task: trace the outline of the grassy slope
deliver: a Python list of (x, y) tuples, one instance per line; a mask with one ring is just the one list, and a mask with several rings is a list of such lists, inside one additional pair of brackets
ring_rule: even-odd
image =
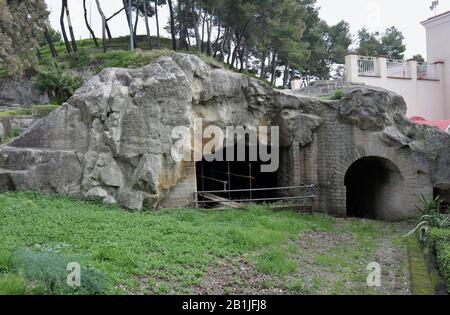
[[(92, 39), (86, 39), (77, 41), (79, 51), (77, 53), (67, 54), (63, 42), (55, 43), (55, 47), (58, 53), (58, 61), (67, 64), (71, 69), (78, 70), (84, 70), (88, 69), (92, 70), (96, 73), (100, 72), (102, 69), (110, 67), (131, 68), (137, 68), (148, 64), (162, 56), (169, 56), (175, 53), (171, 50), (172, 44), (171, 39), (165, 38), (161, 38), (161, 49), (157, 49), (149, 50), (147, 44), (145, 36), (141, 35), (137, 37), (137, 50), (133, 52), (129, 51), (129, 37), (119, 37), (111, 39), (108, 45), (109, 49), (107, 53), (103, 53), (102, 47), (96, 48)], [(204, 61), (214, 66), (224, 68), (229, 66), (205, 54), (201, 54), (192, 48), (187, 51), (179, 51), (182, 53), (187, 53), (196, 55)], [(44, 46), (39, 49), (40, 58), (41, 56), (40, 66), (43, 67), (52, 60), (48, 46)], [(0, 78), (8, 75), (7, 71), (0, 65)], [(259, 79), (257, 76), (245, 71), (243, 74)], [(154, 45), (156, 45), (156, 39), (154, 36), (152, 39)], [(235, 68), (231, 70), (237, 71)]]
[[(171, 49), (171, 40), (164, 38), (161, 39), (161, 49), (148, 50), (147, 44), (144, 36), (138, 36), (137, 45), (137, 50), (133, 52), (128, 50), (129, 37), (120, 37), (112, 39), (109, 43), (109, 49), (107, 53), (103, 53), (102, 47), (96, 48), (92, 40), (89, 39), (77, 41), (79, 51), (77, 53), (67, 54), (63, 43), (58, 43), (55, 47), (58, 53), (58, 60), (67, 64), (72, 69), (81, 70), (90, 69), (97, 73), (103, 69), (108, 67), (135, 68), (141, 67), (152, 62), (161, 56), (169, 56), (175, 53)], [(194, 54), (198, 56), (206, 62), (218, 67), (225, 66), (214, 59), (203, 54), (200, 54), (193, 50), (181, 52)], [(39, 50), (42, 57), (41, 65), (44, 65), (51, 60), (51, 53), (46, 45)], [(153, 42), (156, 43), (156, 38), (153, 38)]]
[[(321, 215), (310, 216), (293, 213), (276, 213), (265, 207), (253, 207), (243, 211), (206, 212), (191, 210), (169, 210), (145, 213), (128, 213), (117, 207), (53, 196), (44, 196), (32, 193), (1, 193), (0, 198), (0, 226), (2, 238), (0, 245), (0, 293), (23, 293), (25, 282), (11, 267), (8, 256), (11, 251), (25, 247), (37, 250), (56, 250), (65, 255), (75, 255), (82, 264), (91, 265), (108, 275), (108, 294), (141, 293), (202, 293), (212, 269), (215, 273), (213, 278), (230, 277), (230, 272), (216, 274), (224, 264), (240, 260), (251, 272), (248, 279), (261, 279), (249, 293), (274, 292), (273, 287), (284, 293), (378, 293), (365, 287), (366, 265), (374, 259), (378, 238), (387, 236), (395, 238), (397, 234), (390, 225), (376, 222), (343, 220)], [(308, 233), (319, 233), (353, 240), (349, 243), (333, 244), (327, 252), (316, 253), (318, 245), (299, 247), (298, 242)], [(238, 292), (248, 284), (240, 278), (228, 287), (221, 287), (219, 293)]]

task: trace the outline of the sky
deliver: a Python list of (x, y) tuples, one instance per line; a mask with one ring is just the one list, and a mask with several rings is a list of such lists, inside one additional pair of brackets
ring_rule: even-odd
[[(407, 48), (406, 57), (408, 58), (418, 53), (426, 57), (426, 42), (425, 31), (420, 22), (434, 16), (435, 12), (430, 10), (431, 0), (316, 0), (321, 9), (320, 17), (332, 25), (343, 19), (350, 23), (352, 34), (356, 34), (358, 30), (365, 26), (371, 31), (378, 31), (382, 32), (387, 28), (394, 25), (402, 31), (405, 36), (405, 41)], [(84, 15), (82, 0), (68, 0), (75, 34), (77, 38), (89, 38), (89, 33), (84, 22)], [(127, 35), (128, 31), (125, 15), (123, 12), (108, 22), (113, 36)], [(97, 36), (101, 37), (101, 19), (98, 13), (95, 0), (87, 0), (88, 15), (92, 26)], [(61, 4), (61, 0), (46, 0), (48, 7), (51, 12), (50, 19), (53, 28), (60, 30), (59, 19)], [(106, 16), (110, 16), (122, 7), (122, 0), (101, 0), (101, 4)], [(168, 16), (168, 6), (160, 8), (160, 23), (162, 36), (170, 37), (163, 28), (166, 24)], [(441, 0), (437, 10), (437, 14), (450, 10), (450, 0)], [(150, 22), (151, 35), (156, 35), (156, 23), (153, 17)], [(143, 20), (138, 23), (138, 34), (145, 34), (145, 26)]]

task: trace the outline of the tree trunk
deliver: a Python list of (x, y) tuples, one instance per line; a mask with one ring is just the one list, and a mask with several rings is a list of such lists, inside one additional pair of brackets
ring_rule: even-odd
[(152, 43), (151, 40), (150, 30), (148, 17), (147, 6), (147, 0), (144, 0), (143, 3), (144, 15), (146, 27), (146, 32), (147, 44), (150, 50), (153, 49)]
[(235, 32), (236, 40), (236, 45), (233, 51), (232, 56), (231, 63), (232, 67), (233, 67), (237, 57), (237, 53), (240, 48), (241, 41), (242, 37), (243, 36)]
[(217, 57), (216, 56), (219, 50), (218, 43), (220, 39), (221, 29), (221, 21), (219, 17), (218, 24), (218, 31), (217, 36), (215, 42), (213, 46), (214, 46), (214, 50), (213, 57)]
[(69, 41), (67, 35), (64, 23), (65, 4), (64, 3), (68, 0), (62, 0), (62, 5), (60, 19), (60, 24), (63, 38), (66, 48), (67, 52), (70, 54), (72, 51), (72, 49)]
[(196, 48), (198, 52), (201, 52), (201, 46), (202, 42), (201, 41), (199, 29), (200, 19), (200, 14), (197, 15), (196, 13), (195, 6), (193, 6), (192, 9), (192, 19), (194, 22), (194, 30), (196, 41)]
[(206, 10), (202, 16), (202, 30), (201, 47), (201, 51), (203, 54), (205, 50), (204, 47), (205, 30), (206, 14)]
[(288, 64), (286, 65), (285, 66), (283, 80), (283, 89), (286, 89), (289, 81), (289, 75), (290, 65)]
[(155, 0), (155, 15), (156, 19), (157, 35), (157, 46), (159, 50), (161, 48), (160, 41), (160, 29), (159, 24), (158, 7), (158, 0)]
[(102, 32), (103, 46), (103, 50), (106, 54), (108, 47), (108, 45), (106, 35), (106, 18), (102, 10), (100, 5), (99, 0), (96, 0), (96, 2), (97, 8), (101, 16), (102, 20)]
[(263, 80), (265, 79), (265, 73), (266, 57), (267, 57), (266, 55), (266, 51), (267, 50), (263, 49), (263, 54), (261, 60), (261, 70), (260, 79)]
[(78, 50), (76, 40), (75, 38), (72, 24), (69, 10), (67, 0), (64, 0), (64, 2), (66, 13), (68, 23), (69, 31), (71, 39), (73, 50), (75, 52)]
[(211, 42), (212, 34), (212, 23), (214, 15), (215, 9), (213, 8), (209, 18), (209, 20), (207, 23), (207, 33), (208, 31), (207, 38), (207, 54), (208, 56), (212, 56), (212, 40)]
[(111, 40), (112, 39), (112, 35), (109, 27), (108, 22), (109, 21), (105, 20), (105, 27), (108, 38), (108, 40)]
[[(47, 25), (44, 25), (44, 35), (48, 44), (51, 54), (53, 58), (57, 58), (58, 56), (57, 52), (55, 48), (50, 35), (48, 29)], [(38, 50), (39, 52), (39, 49)]]
[(232, 52), (231, 53), (232, 47), (231, 49), (232, 41), (232, 36), (229, 36), (228, 45), (228, 49), (227, 64), (230, 64), (231, 60)]
[(271, 86), (274, 86), (276, 82), (276, 78), (277, 60), (277, 52), (275, 51), (273, 51), (272, 60), (272, 69), (271, 82)]
[(187, 41), (188, 33), (186, 20), (187, 8), (187, 4), (182, 5), (180, 0), (178, 2), (178, 9), (179, 29), (179, 49), (181, 50), (183, 49), (188, 50), (189, 47)]
[(134, 26), (133, 35), (135, 45), (135, 49), (138, 45), (137, 44), (137, 29), (139, 18), (139, 5), (141, 1), (142, 0), (136, 0), (136, 15), (135, 22)]
[(89, 24), (87, 13), (86, 0), (83, 0), (84, 15), (85, 23), (93, 39), (94, 43), (96, 47), (99, 47), (99, 45), (96, 37), (94, 32)]
[(173, 6), (172, 0), (168, 0), (170, 15), (170, 29), (171, 33), (173, 50), (176, 51), (177, 49), (176, 37), (175, 30), (175, 19), (174, 15)]
[(130, 50), (134, 50), (135, 46), (134, 41), (132, 24), (132, 16), (130, 4), (131, 4), (131, 0), (122, 0), (123, 4), (124, 11), (126, 15), (127, 21), (128, 30), (130, 35), (130, 41), (129, 46)]
[(240, 67), (239, 72), (243, 72), (244, 70), (244, 62), (247, 42), (247, 38), (245, 36), (244, 41), (242, 46), (242, 50), (241, 48), (239, 55)]

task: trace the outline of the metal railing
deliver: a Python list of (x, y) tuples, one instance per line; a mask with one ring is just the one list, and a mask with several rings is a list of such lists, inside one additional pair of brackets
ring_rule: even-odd
[[(231, 190), (198, 191), (193, 193), (194, 199), (192, 203), (198, 208), (203, 205), (222, 203), (226, 204), (245, 203), (264, 202), (271, 203), (287, 201), (309, 201), (313, 202), (316, 197), (317, 189), (316, 185), (307, 185), (305, 186), (292, 186), (286, 187), (264, 188), (243, 189)], [(279, 192), (280, 196), (262, 197), (251, 197), (258, 193), (263, 193), (265, 192), (271, 193), (275, 192)], [(233, 200), (230, 196), (238, 194), (242, 195), (248, 193), (249, 197), (240, 197)], [(221, 199), (215, 200), (208, 200), (209, 195), (216, 195)], [(223, 195), (230, 199), (221, 198), (219, 197)], [(282, 196), (283, 191), (286, 195)]]
[(387, 62), (387, 75), (388, 77), (397, 78), (411, 78), (411, 73), (410, 73), (407, 61), (403, 60), (398, 60), (388, 59)]
[(362, 56), (358, 56), (358, 74), (361, 76), (379, 76), (379, 72), (376, 65), (376, 57)]
[(439, 80), (439, 77), (436, 64), (422, 63), (418, 63), (417, 66), (417, 79), (420, 80)]

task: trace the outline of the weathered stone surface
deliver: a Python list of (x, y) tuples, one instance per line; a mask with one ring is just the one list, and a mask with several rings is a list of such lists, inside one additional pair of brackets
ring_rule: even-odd
[(41, 95), (34, 86), (30, 79), (16, 79), (9, 77), (4, 78), (0, 78), (0, 106), (29, 106), (33, 104), (45, 104), (49, 102), (47, 95)]
[(195, 162), (175, 162), (170, 155), (175, 142), (171, 131), (177, 126), (193, 127), (195, 118), (202, 118), (204, 125), (257, 127), (262, 126), (279, 126), (281, 132), (282, 162), (279, 182), (287, 185), (298, 183), (316, 184), (320, 189), (318, 205), (323, 211), (345, 215), (345, 175), (351, 164), (361, 158), (375, 156), (391, 160), (404, 182), (392, 198), (391, 207), (383, 213), (383, 218), (396, 220), (411, 216), (417, 193), (429, 194), (433, 187), (448, 187), (450, 176), (450, 137), (430, 127), (413, 125), (405, 119), (406, 105), (400, 96), (382, 89), (362, 87), (349, 91), (341, 101), (327, 102), (289, 92), (276, 91), (257, 80), (229, 71), (212, 67), (194, 56), (178, 54), (172, 57), (163, 57), (151, 64), (140, 69), (106, 69), (85, 83), (68, 102), (45, 118), (36, 122), (8, 147), (0, 147), (0, 187), (4, 189), (35, 189), (100, 198), (109, 203), (119, 203), (128, 208), (138, 210), (145, 206), (188, 206), (196, 187)]
[(394, 93), (390, 93), (383, 89), (367, 87), (352, 91), (344, 96), (340, 103), (340, 113), (342, 118), (357, 126), (363, 130), (376, 131), (382, 130), (387, 126), (395, 125), (395, 119), (406, 116), (407, 107), (405, 102), (402, 97)]

